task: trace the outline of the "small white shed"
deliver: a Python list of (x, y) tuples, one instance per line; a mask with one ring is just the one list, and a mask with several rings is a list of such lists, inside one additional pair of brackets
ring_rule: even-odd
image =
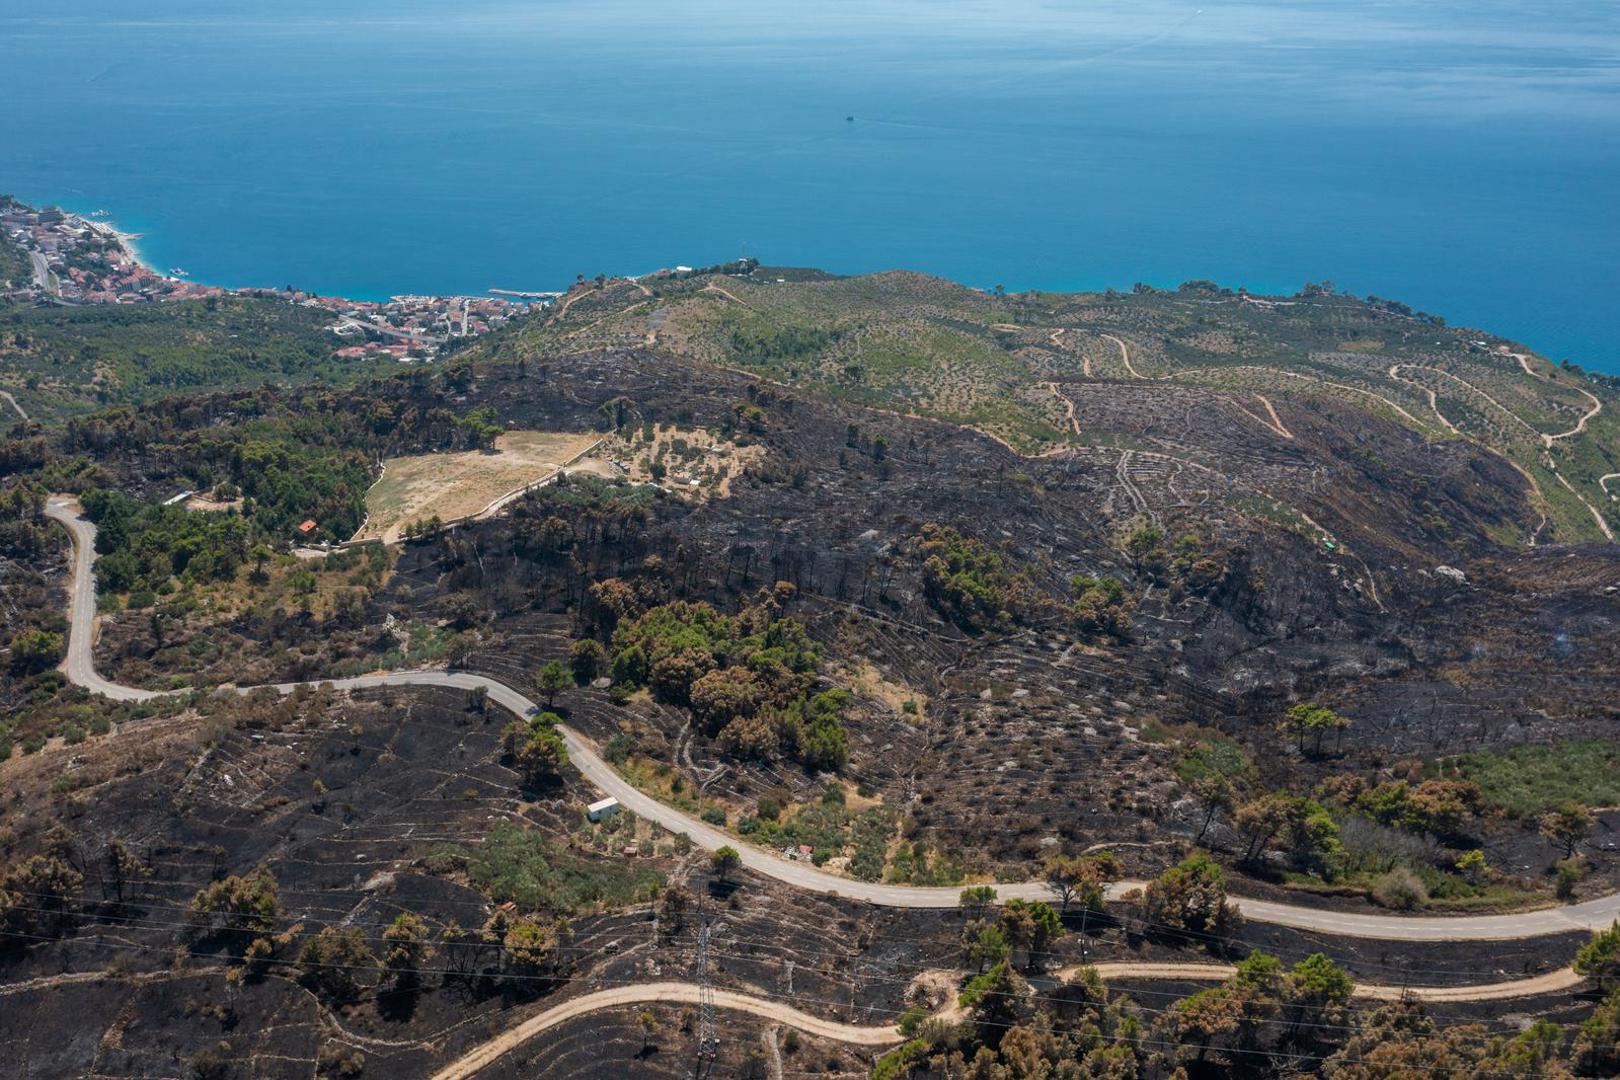
[(617, 813), (620, 807), (619, 801), (613, 797), (609, 797), (588, 805), (586, 810), (588, 819), (592, 822), (598, 822)]

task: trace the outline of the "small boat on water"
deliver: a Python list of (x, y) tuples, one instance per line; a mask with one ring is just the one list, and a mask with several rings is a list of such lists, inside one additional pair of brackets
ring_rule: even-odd
[(188, 272), (182, 268), (178, 267), (171, 267), (169, 273), (176, 278), (188, 276)]

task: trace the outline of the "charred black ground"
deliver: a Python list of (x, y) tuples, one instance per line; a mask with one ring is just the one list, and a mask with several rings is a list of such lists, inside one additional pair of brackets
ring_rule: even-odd
[[(1556, 477), (1606, 466), (1608, 411), (1563, 439), (1600, 384), (1398, 312), (1318, 294), (1314, 317), (1200, 288), (1140, 297), (981, 297), (907, 276), (766, 283), (749, 273), (579, 292), (565, 312), (494, 337), (446, 367), (352, 389), (257, 390), (174, 399), (49, 427), (19, 423), (4, 443), (6, 594), (16, 622), (9, 659), (0, 913), (8, 921), (0, 1031), (37, 1075), (427, 1075), (529, 1014), (586, 990), (695, 977), (697, 926), (710, 922), (713, 981), (853, 1024), (890, 1024), (946, 972), (991, 972), (960, 1025), (912, 1023), (883, 1075), (1104, 1075), (1107, 1046), (1140, 1075), (1400, 1075), (1375, 1042), (1452, 1055), (1464, 1075), (1600, 1075), (1612, 1058), (1613, 1000), (1587, 1026), (1507, 1035), (1532, 1016), (1573, 1024), (1600, 991), (1431, 1007), (1431, 1022), (1312, 998), (1252, 959), (1232, 986), (1146, 980), (1129, 1005), (1060, 975), (1083, 963), (1326, 954), (1363, 983), (1464, 986), (1566, 966), (1586, 934), (1479, 945), (1399, 945), (1249, 925), (1167, 926), (1156, 894), (1100, 913), (1065, 911), (1062, 936), (1021, 948), (1013, 917), (1010, 968), (963, 948), (975, 911), (897, 911), (812, 895), (723, 866), (647, 822), (583, 819), (595, 792), (567, 767), (548, 767), (491, 703), (444, 689), (238, 698), (206, 689), (441, 663), (533, 689), (547, 661), (569, 669), (549, 706), (647, 790), (737, 833), (861, 878), (961, 886), (1040, 878), (1054, 862), (1112, 852), (1118, 877), (1154, 878), (1202, 848), (1224, 863), (1232, 891), (1333, 908), (1485, 913), (1614, 891), (1613, 816), (1576, 787), (1613, 759), (1616, 555)], [(302, 497), (348, 514), (384, 457), (487, 446), (500, 431), (596, 432), (617, 447), (654, 448), (702, 431), (747, 463), (723, 485), (700, 483), (701, 452), (645, 449), (666, 471), (641, 485), (636, 460), (573, 473), (485, 520), (424, 528), (406, 545), (303, 560), (282, 551)], [(513, 1050), (483, 1075), (678, 1075), (694, 1068), (694, 1017), (675, 1006), (593, 1013)], [(57, 675), (68, 546), (38, 515), (45, 490), (80, 493), (128, 580), (106, 581), (97, 668), (118, 683), (199, 691), (159, 703), (108, 705)], [(874, 1053), (724, 1013), (714, 1075), (866, 1072)], [(623, 655), (635, 625), (680, 637), (710, 614), (737, 622), (729, 652), (640, 672)], [(196, 909), (198, 891), (263, 871), (275, 882), (273, 913)], [(812, 697), (837, 692), (841, 758), (806, 752)], [(1448, 371), (1473, 389), (1431, 400), (1399, 380), (1403, 366)], [(707, 697), (707, 673), (776, 682), (765, 700)], [(1547, 383), (1548, 397), (1513, 399), (1555, 442), (1524, 436), (1493, 402)], [(178, 490), (209, 491), (237, 510), (144, 511)], [(424, 938), (390, 969), (400, 915), (420, 919)], [(154, 564), (156, 548), (210, 551), (206, 562)]]

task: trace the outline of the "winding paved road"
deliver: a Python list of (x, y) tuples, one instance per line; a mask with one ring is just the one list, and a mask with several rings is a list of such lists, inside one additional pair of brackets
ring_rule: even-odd
[(58, 296), (60, 292), (60, 287), (49, 267), (46, 257), (41, 252), (33, 251), (30, 256), (34, 281), (38, 288), (53, 296)]
[[(1247, 919), (1305, 930), (1355, 937), (1418, 942), (1510, 940), (1557, 933), (1606, 929), (1620, 917), (1620, 893), (1574, 905), (1504, 915), (1416, 917), (1325, 910), (1235, 896), (1231, 899)], [(863, 882), (844, 878), (746, 843), (644, 793), (620, 776), (585, 737), (565, 726), (560, 729), (573, 764), (593, 785), (632, 811), (674, 833), (683, 833), (704, 850), (733, 846), (748, 869), (796, 887), (886, 906), (913, 908), (949, 908), (959, 906), (959, 887), (926, 887)], [(94, 526), (83, 518), (76, 501), (63, 495), (48, 498), (45, 513), (70, 529), (75, 551), (68, 649), (61, 668), (69, 681), (117, 701), (147, 700), (159, 694), (106, 681), (95, 672), (92, 649), (95, 630)], [(538, 711), (537, 703), (500, 681), (472, 673), (419, 670), (337, 679), (322, 684), (345, 690), (384, 686), (434, 686), (468, 690), (483, 687), (491, 700), (522, 717)], [(1042, 881), (996, 885), (1000, 899), (1051, 899), (1054, 895)], [(1114, 901), (1145, 883), (1137, 881), (1112, 882), (1107, 893)], [(274, 686), (284, 694), (303, 684), (287, 683)]]

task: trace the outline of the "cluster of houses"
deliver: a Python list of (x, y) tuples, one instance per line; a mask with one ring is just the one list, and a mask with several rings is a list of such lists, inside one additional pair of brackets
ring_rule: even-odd
[(399, 360), (430, 359), (450, 340), (489, 332), (528, 310), (533, 302), (542, 302), (552, 294), (511, 294), (518, 297), (396, 296), (384, 303), (323, 296), (289, 286), (281, 289), (227, 289), (187, 281), (178, 269), (165, 276), (139, 262), (130, 240), (104, 221), (51, 207), (37, 209), (0, 195), (0, 231), (30, 258), (29, 278), (12, 284), (12, 295), (48, 304), (138, 303), (198, 299), (231, 295), (276, 299), (329, 312), (336, 318), (332, 331), (343, 342), (333, 352), (344, 360), (389, 356)]
[(336, 350), (338, 357), (353, 358), (390, 355), (398, 359), (430, 357), (450, 339), (478, 336), (496, 328), (528, 310), (530, 303), (494, 297), (397, 296), (386, 302), (367, 302), (293, 292), (286, 294), (291, 301), (328, 310), (339, 319), (332, 332), (355, 341)]
[(52, 207), (36, 210), (14, 201), (0, 202), (0, 228), (11, 242), (28, 253), (32, 263), (32, 278), (17, 290), (54, 303), (131, 303), (202, 298), (221, 295), (224, 290), (157, 273), (136, 260), (127, 239), (109, 225)]

